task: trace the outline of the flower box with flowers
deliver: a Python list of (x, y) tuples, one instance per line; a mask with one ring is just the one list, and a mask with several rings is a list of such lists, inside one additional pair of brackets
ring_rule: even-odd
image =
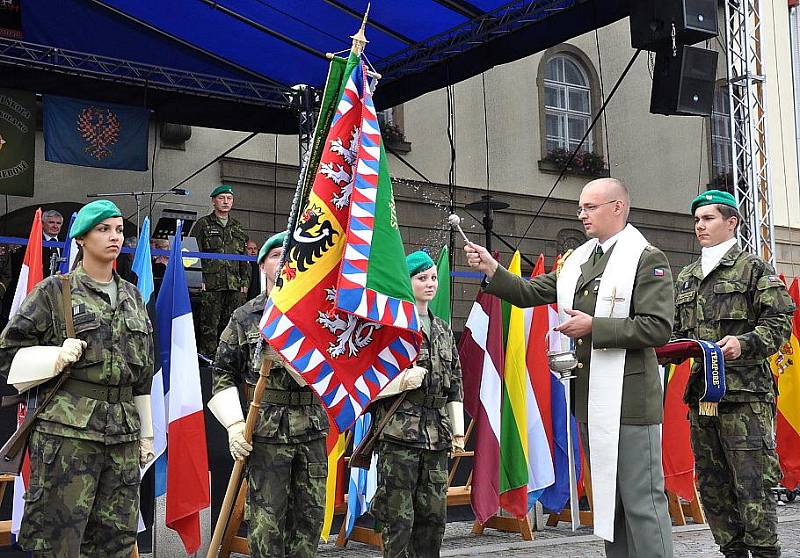
[(609, 170), (605, 166), (605, 161), (602, 155), (592, 152), (582, 151), (577, 153), (574, 158), (570, 161), (572, 152), (562, 148), (558, 148), (549, 151), (543, 160), (538, 161), (538, 166), (541, 171), (551, 173), (560, 173), (565, 166), (569, 161), (569, 165), (566, 168), (566, 173), (577, 175), (595, 177), (606, 177), (610, 176)]

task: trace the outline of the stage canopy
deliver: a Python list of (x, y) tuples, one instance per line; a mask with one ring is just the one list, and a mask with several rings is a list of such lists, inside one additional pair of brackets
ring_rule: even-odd
[[(350, 45), (349, 35), (357, 30), (367, 2), (361, 0), (22, 0), (21, 35), (4, 30), (0, 45), (0, 75), (6, 86), (83, 98), (148, 106), (164, 121), (222, 128), (266, 132), (297, 133), (297, 111), (292, 105), (294, 85), (323, 86), (327, 70), (326, 53), (346, 51)], [(478, 74), (496, 65), (519, 59), (627, 16), (627, 0), (546, 0), (513, 2), (490, 0), (373, 0), (366, 32), (369, 42), (366, 53), (375, 70), (384, 76), (374, 98), (379, 108), (390, 107)]]

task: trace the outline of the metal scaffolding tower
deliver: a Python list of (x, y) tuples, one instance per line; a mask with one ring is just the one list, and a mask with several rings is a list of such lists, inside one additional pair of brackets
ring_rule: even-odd
[(766, 120), (765, 75), (763, 60), (762, 44), (764, 29), (759, 0), (727, 0), (725, 4), (728, 93), (730, 104), (731, 141), (734, 191), (742, 219), (738, 234), (743, 249), (759, 255), (775, 266), (775, 245), (771, 185), (769, 181)]

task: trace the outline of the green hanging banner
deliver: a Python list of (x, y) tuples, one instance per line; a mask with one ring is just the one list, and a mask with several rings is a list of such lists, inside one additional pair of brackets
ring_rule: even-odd
[(34, 195), (34, 173), (36, 122), (36, 104), (35, 93), (8, 89), (0, 89), (0, 194), (31, 197)]

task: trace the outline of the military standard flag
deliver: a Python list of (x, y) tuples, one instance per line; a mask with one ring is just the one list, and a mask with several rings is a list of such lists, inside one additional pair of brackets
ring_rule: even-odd
[(345, 61), (333, 60), (310, 155), (299, 184), (301, 196), (295, 221), (291, 222), (285, 262), (279, 273), (278, 286), (270, 293), (261, 326), (264, 337), (317, 393), (341, 433), (345, 431), (392, 378), (416, 359), (421, 337), (402, 241), (399, 232), (387, 162), (364, 62), (355, 52)]

